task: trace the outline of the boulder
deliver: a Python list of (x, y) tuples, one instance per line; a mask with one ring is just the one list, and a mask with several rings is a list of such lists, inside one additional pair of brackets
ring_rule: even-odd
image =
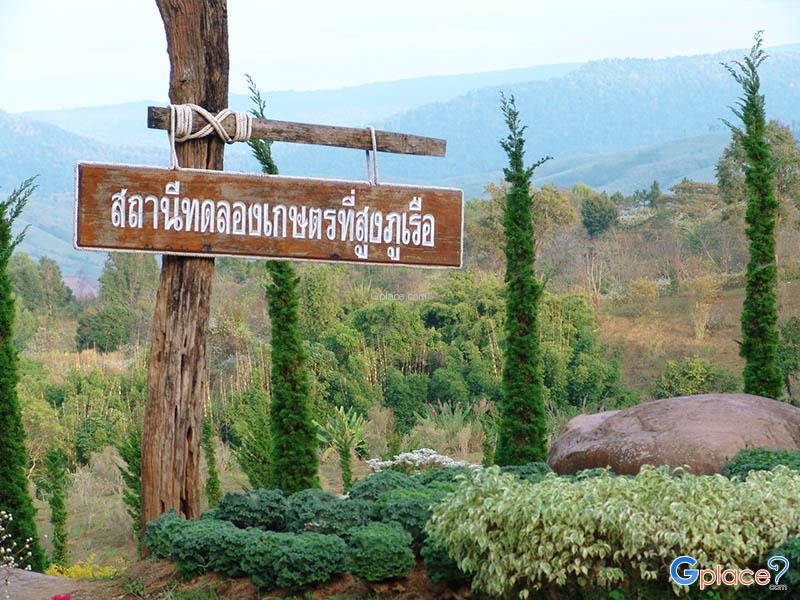
[(654, 400), (626, 409), (579, 416), (572, 419), (551, 446), (547, 463), (559, 474), (571, 474), (583, 469), (610, 466), (617, 474), (636, 474), (643, 464), (677, 467), (688, 466), (696, 474), (718, 473), (727, 459), (742, 449), (760, 447), (779, 450), (800, 450), (800, 408), (767, 398), (745, 394), (720, 394), (716, 393)]

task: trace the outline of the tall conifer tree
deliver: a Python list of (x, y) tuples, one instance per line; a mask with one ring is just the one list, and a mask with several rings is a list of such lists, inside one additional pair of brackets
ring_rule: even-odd
[(775, 236), (776, 220), (779, 206), (774, 187), (775, 168), (766, 134), (765, 100), (760, 91), (759, 67), (767, 57), (762, 48), (762, 36), (760, 31), (755, 37), (755, 42), (749, 54), (739, 61), (724, 65), (743, 90), (743, 94), (733, 112), (742, 121), (743, 129), (727, 123), (742, 143), (746, 155), (745, 172), (745, 184), (747, 192), (746, 233), (749, 240), (749, 258), (746, 277), (746, 293), (741, 317), (742, 335), (740, 354), (746, 361), (743, 375), (745, 392), (777, 399), (782, 394), (782, 382), (778, 359), (777, 306), (776, 292), (777, 270), (775, 255)]
[(538, 332), (538, 304), (543, 292), (543, 283), (536, 278), (534, 269), (535, 251), (531, 196), (529, 192), (533, 171), (550, 158), (546, 156), (530, 167), (524, 167), (524, 127), (520, 121), (514, 98), (501, 96), (502, 110), (509, 133), (501, 144), (509, 159), (509, 167), (504, 169), (505, 178), (509, 185), (504, 214), (506, 269), (506, 315), (505, 320), (506, 340), (503, 375), (503, 397), (500, 406), (500, 422), (495, 460), (498, 465), (509, 465), (546, 460), (546, 419), (544, 407), (544, 390)]
[(10, 513), (13, 519), (7, 532), (18, 545), (24, 544), (27, 539), (31, 539), (31, 556), (25, 564), (38, 572), (44, 569), (46, 560), (39, 542), (34, 520), (35, 512), (28, 490), (26, 471), (28, 460), (24, 443), (25, 436), (16, 389), (18, 381), (18, 357), (13, 342), (13, 330), (15, 310), (11, 281), (7, 271), (9, 261), (16, 246), (21, 242), (23, 234), (13, 238), (11, 229), (13, 223), (21, 213), (36, 186), (32, 178), (27, 180), (4, 201), (0, 203), (0, 510)]
[[(289, 261), (266, 261), (265, 268), (272, 280), (266, 284), (272, 330), (272, 358), (271, 387), (272, 392), (270, 422), (272, 447), (270, 471), (270, 485), (288, 494), (312, 487), (319, 487), (317, 448), (317, 429), (314, 425), (309, 404), (310, 388), (299, 324), (298, 277)], [(278, 169), (271, 155), (271, 143), (263, 140), (251, 140), (249, 144), (264, 173), (278, 175)], [(257, 118), (265, 118), (266, 104), (252, 79), (248, 78), (252, 100), (255, 107), (251, 111)]]
[(45, 476), (48, 488), (48, 501), (51, 513), (50, 518), (53, 529), (51, 562), (62, 567), (68, 566), (69, 561), (68, 536), (66, 527), (67, 517), (65, 498), (66, 494), (67, 478), (66, 458), (62, 452), (54, 446), (49, 449), (45, 456), (44, 466)]

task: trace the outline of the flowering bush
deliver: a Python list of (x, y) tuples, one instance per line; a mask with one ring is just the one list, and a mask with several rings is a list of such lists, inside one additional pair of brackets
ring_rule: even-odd
[(13, 516), (5, 511), (0, 511), (0, 574), (1, 582), (3, 587), (2, 592), (5, 600), (10, 600), (10, 595), (8, 590), (10, 583), (10, 579), (12, 570), (21, 568), (30, 571), (31, 567), (28, 562), (32, 555), (31, 547), (33, 540), (29, 538), (22, 545), (18, 545), (11, 537), (9, 525), (13, 522)]
[(399, 454), (390, 460), (369, 459), (367, 463), (374, 473), (390, 469), (400, 471), (409, 474), (414, 474), (435, 468), (450, 467), (480, 468), (480, 465), (474, 465), (465, 461), (459, 461), (438, 453), (434, 450), (427, 448), (423, 448)]
[(118, 559), (115, 565), (108, 565), (104, 566), (96, 563), (96, 554), (92, 553), (83, 561), (79, 561), (72, 565), (68, 566), (64, 566), (53, 564), (46, 568), (45, 574), (55, 576), (66, 577), (72, 579), (103, 579), (115, 577), (125, 570), (125, 564), (122, 559)]

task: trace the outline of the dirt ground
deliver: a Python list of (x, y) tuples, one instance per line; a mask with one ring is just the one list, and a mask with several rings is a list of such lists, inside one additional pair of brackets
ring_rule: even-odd
[(80, 587), (80, 583), (67, 578), (50, 576), (39, 573), (28, 572), (23, 570), (15, 569), (11, 574), (8, 586), (4, 591), (2, 581), (0, 581), (0, 598), (4, 598), (3, 593), (7, 591), (9, 600), (51, 600), (54, 596), (68, 594)]
[(451, 590), (431, 585), (426, 579), (421, 565), (405, 579), (369, 587), (347, 573), (312, 590), (307, 595), (278, 590), (266, 595), (260, 595), (255, 587), (246, 579), (225, 579), (212, 574), (202, 576), (187, 582), (181, 582), (172, 563), (164, 560), (143, 560), (131, 565), (123, 575), (112, 579), (97, 581), (76, 581), (69, 579), (15, 570), (9, 590), (11, 600), (51, 600), (53, 596), (69, 594), (71, 600), (156, 600), (170, 597), (173, 592), (180, 592), (213, 590), (219, 599), (244, 600), (262, 600), (292, 597), (313, 600), (324, 600), (330, 598), (354, 599), (431, 600), (435, 598), (452, 599), (470, 598), (469, 589)]

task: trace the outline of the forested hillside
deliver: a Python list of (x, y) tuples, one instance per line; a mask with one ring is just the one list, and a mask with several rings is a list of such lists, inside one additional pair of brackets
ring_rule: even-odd
[[(557, 65), (492, 73), (391, 82), (331, 91), (277, 93), (268, 97), (268, 109), (274, 117), (355, 125), (369, 123), (389, 129), (447, 138), (447, 158), (380, 156), (380, 177), (386, 181), (416, 181), (464, 188), (466, 198), (481, 196), (487, 183), (500, 181), (503, 156), (496, 142), (503, 132), (496, 105), (500, 88), (517, 95), (519, 107), (529, 116), (530, 153), (555, 157), (536, 173), (536, 185), (551, 183), (567, 187), (581, 182), (603, 191), (630, 193), (658, 179), (666, 188), (686, 177), (697, 181), (714, 181), (714, 166), (729, 136), (720, 119), (727, 116), (726, 107), (736, 95), (735, 86), (718, 63), (739, 54), (735, 51), (722, 54), (652, 60), (629, 59), (597, 61), (579, 65)], [(73, 165), (78, 159), (167, 165), (168, 151), (164, 132), (145, 129), (145, 102), (117, 106), (56, 111), (19, 116), (0, 112), (0, 186), (6, 190), (29, 175), (39, 173), (40, 190), (20, 223), (32, 226), (23, 248), (34, 256), (53, 255), (67, 275), (98, 275), (102, 257), (71, 250)], [(274, 152), (283, 174), (364, 179), (364, 154), (342, 149), (276, 143)], [(800, 122), (800, 88), (790, 82), (800, 80), (800, 51), (795, 45), (775, 49), (763, 72), (769, 117), (794, 125)], [(226, 150), (226, 169), (245, 171), (258, 170), (246, 148), (235, 145)], [(246, 97), (233, 96), (233, 107), (246, 108)]]

